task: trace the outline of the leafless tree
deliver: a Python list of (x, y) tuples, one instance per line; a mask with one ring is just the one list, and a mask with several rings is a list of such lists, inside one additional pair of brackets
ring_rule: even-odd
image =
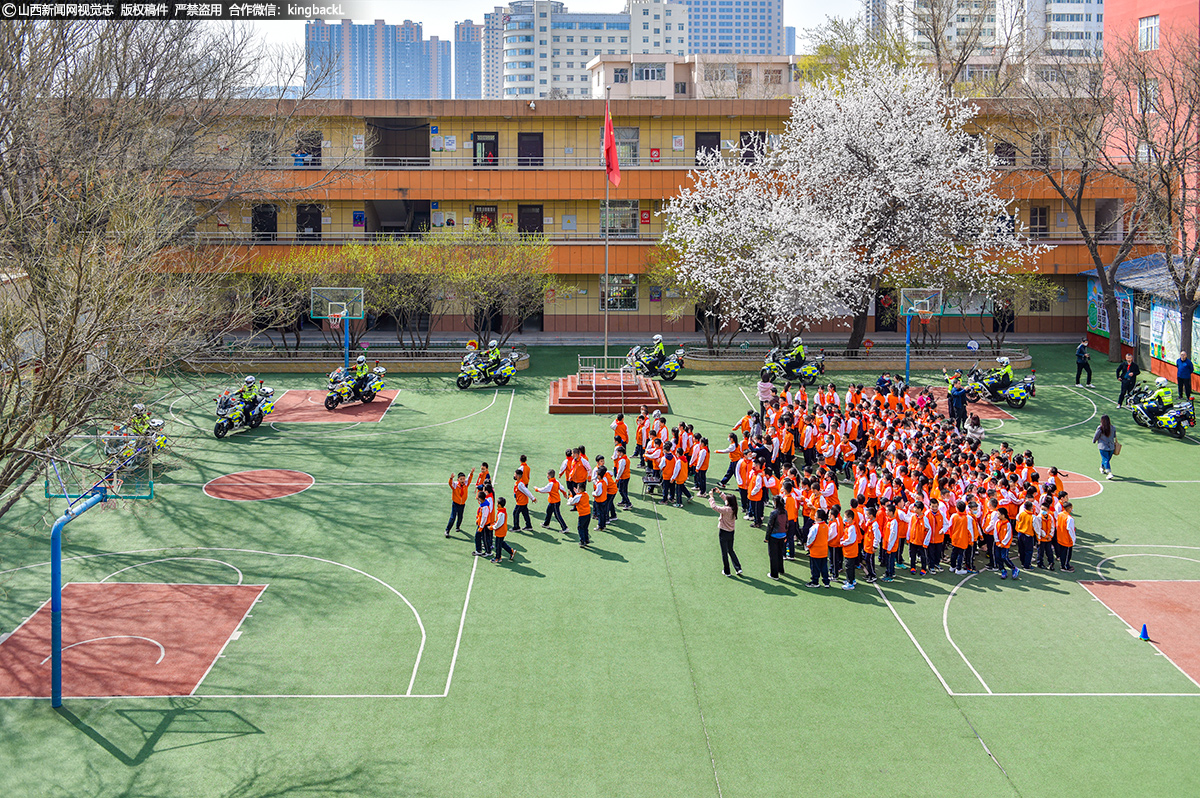
[[(9, 22), (0, 27), (0, 272), (14, 277), (0, 305), (0, 517), (38, 480), (42, 464), (66, 438), (126, 419), (130, 403), (150, 396), (163, 369), (202, 351), (225, 331), (249, 323), (246, 298), (227, 289), (226, 276), (236, 264), (228, 251), (197, 248), (191, 234), (197, 225), (230, 204), (266, 192), (307, 191), (326, 177), (316, 171), (296, 186), (261, 177), (262, 159), (245, 142), (251, 124), (268, 145), (281, 146), (294, 134), (294, 104), (273, 102), (258, 77), (288, 63), (263, 50), (242, 29), (177, 22)], [(266, 79), (283, 87), (289, 83), (287, 68)]]
[[(1074, 221), (1079, 241), (1087, 250), (1095, 269), (1108, 318), (1114, 322), (1120, 317), (1115, 287), (1116, 272), (1136, 251), (1136, 244), (1145, 234), (1144, 192), (1137, 192), (1126, 164), (1113, 161), (1108, 144), (1121, 123), (1114, 111), (1113, 82), (1099, 50), (1081, 55), (1047, 53), (1039, 65), (1013, 86), (1013, 99), (984, 104), (990, 124), (989, 134), (995, 155), (1012, 166), (1015, 178), (1025, 177), (1027, 184), (1051, 188)], [(1119, 202), (1115, 196), (1106, 207), (1097, 207), (1097, 192), (1133, 194), (1132, 202)], [(1053, 238), (1047, 218), (1031, 224), (1030, 235), (1036, 239)], [(1116, 331), (1109, 338), (1109, 360), (1121, 360), (1121, 337)]]
[(1182, 348), (1191, 352), (1193, 316), (1200, 303), (1200, 48), (1200, 36), (1195, 26), (1164, 30), (1153, 40), (1135, 37), (1106, 43), (1106, 55), (1112, 64), (1111, 93), (1116, 126), (1108, 141), (1108, 151), (1116, 168), (1123, 168), (1134, 182), (1145, 207), (1146, 227), (1170, 277), (1171, 298), (1180, 312), (1180, 340)]

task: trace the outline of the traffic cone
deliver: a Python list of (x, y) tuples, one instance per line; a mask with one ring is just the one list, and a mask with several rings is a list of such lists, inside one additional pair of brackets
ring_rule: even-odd
[(1149, 641), (1150, 639), (1148, 635), (1148, 632), (1146, 624), (1143, 624), (1140, 635), (1140, 639), (1144, 641)]

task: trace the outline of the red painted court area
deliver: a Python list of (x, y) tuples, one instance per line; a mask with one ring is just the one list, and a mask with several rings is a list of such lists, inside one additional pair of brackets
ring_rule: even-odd
[[(131, 583), (72, 583), (63, 588), (63, 696), (70, 697), (127, 696), (185, 696), (197, 688), (266, 585), (187, 585)], [(51, 692), (51, 613), (49, 600), (27, 621), (0, 644), (0, 697), (49, 697)]]
[(204, 493), (213, 498), (230, 501), (257, 501), (284, 497), (302, 492), (312, 486), (316, 482), (312, 476), (304, 472), (282, 469), (263, 469), (231, 473), (213, 479), (203, 486)]
[(1151, 642), (1194, 681), (1200, 683), (1200, 581), (1079, 581), (1084, 587), (1131, 627), (1140, 631), (1142, 624), (1146, 625)]
[(327, 394), (326, 390), (289, 390), (277, 400), (273, 411), (268, 418), (273, 422), (304, 423), (375, 422), (381, 420), (398, 394), (398, 390), (382, 390), (371, 403), (352, 402), (345, 405), (341, 405), (334, 411), (326, 410), (323, 403)]
[[(971, 414), (977, 414), (982, 419), (988, 419), (1009, 420), (1015, 417), (1004, 409), (985, 400), (975, 403), (968, 403), (967, 407), (968, 419)], [(931, 387), (931, 392), (937, 400), (939, 412), (948, 413), (948, 390), (943, 387)]]
[[(1103, 489), (1103, 484), (1091, 477), (1074, 472), (1060, 473), (1063, 485), (1071, 500), (1093, 497), (1101, 493)], [(1049, 467), (1040, 466), (1036, 468), (1043, 482), (1049, 478)], [(1037, 451), (1035, 447), (1030, 447), (1035, 449), (1036, 460), (1046, 461), (1048, 456)], [(1050, 465), (1054, 465), (1053, 460), (1049, 460)]]

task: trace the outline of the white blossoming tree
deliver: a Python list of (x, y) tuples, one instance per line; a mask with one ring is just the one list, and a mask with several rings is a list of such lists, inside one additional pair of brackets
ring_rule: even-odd
[(992, 286), (995, 276), (1019, 268), (1036, 251), (1023, 240), (1006, 200), (995, 192), (999, 177), (985, 151), (964, 130), (976, 112), (970, 103), (945, 95), (935, 75), (920, 67), (900, 68), (875, 60), (863, 60), (842, 75), (805, 88), (795, 101), (784, 133), (768, 147), (763, 142), (724, 158), (711, 153), (693, 173), (693, 182), (665, 204), (667, 222), (663, 245), (672, 249), (680, 276), (696, 284), (741, 294), (741, 301), (758, 305), (725, 315), (740, 322), (765, 313), (780, 326), (853, 316), (849, 348), (857, 348), (865, 333), (869, 306), (885, 276), (931, 259), (944, 263), (951, 254), (959, 277), (974, 275), (981, 289)]

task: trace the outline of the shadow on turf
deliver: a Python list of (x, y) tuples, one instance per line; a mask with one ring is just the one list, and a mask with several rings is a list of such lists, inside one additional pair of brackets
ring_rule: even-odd
[[(116, 714), (136, 726), (142, 736), (142, 742), (136, 751), (129, 753), (65, 707), (57, 708), (56, 712), (78, 730), (126, 766), (136, 766), (145, 762), (153, 753), (235, 738), (264, 732), (237, 713), (229, 710), (203, 710), (194, 708), (198, 700), (171, 699), (171, 709), (117, 710)], [(159, 748), (159, 744), (166, 734), (204, 735), (208, 738)]]

